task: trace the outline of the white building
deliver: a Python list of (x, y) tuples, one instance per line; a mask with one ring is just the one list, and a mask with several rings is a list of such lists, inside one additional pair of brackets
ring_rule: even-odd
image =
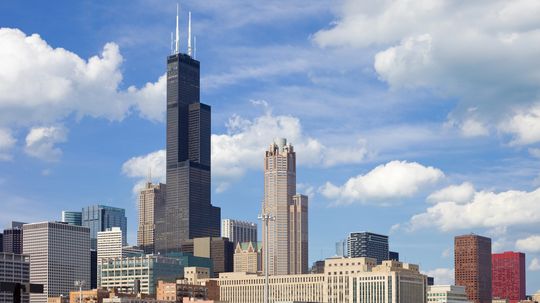
[(466, 291), (465, 290), (465, 286), (447, 285), (435, 285), (431, 286), (428, 286), (427, 295), (427, 302), (429, 303), (433, 302), (440, 303), (457, 303), (470, 302), (467, 297)]
[(123, 240), (122, 231), (120, 227), (113, 227), (97, 233), (97, 259), (122, 257)]
[(257, 242), (257, 224), (255, 223), (244, 221), (229, 219), (223, 219), (222, 221), (221, 236), (228, 238), (230, 242), (234, 242), (235, 247), (237, 243), (248, 242)]
[(90, 231), (88, 227), (77, 226), (65, 223), (55, 222), (41, 222), (39, 223), (25, 224), (23, 227), (23, 253), (30, 256), (30, 283), (43, 284), (44, 288), (44, 294), (30, 294), (30, 301), (33, 303), (47, 303), (47, 297), (57, 297), (61, 295), (69, 295), (69, 291), (78, 290), (73, 281), (85, 281), (83, 289), (89, 289), (90, 283)]

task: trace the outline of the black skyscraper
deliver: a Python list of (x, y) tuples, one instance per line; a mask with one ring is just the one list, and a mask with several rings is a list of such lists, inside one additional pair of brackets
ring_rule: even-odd
[(156, 220), (155, 241), (156, 251), (162, 253), (180, 251), (182, 243), (189, 239), (211, 236), (220, 237), (220, 208), (211, 205), (211, 172), (210, 161), (211, 107), (200, 102), (200, 63), (189, 55), (178, 53), (168, 57), (167, 62), (167, 143), (166, 196), (165, 203), (161, 205), (156, 205)]

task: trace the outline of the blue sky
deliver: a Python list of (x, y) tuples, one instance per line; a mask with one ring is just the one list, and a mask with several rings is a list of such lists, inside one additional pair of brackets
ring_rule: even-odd
[[(418, 264), (442, 283), (453, 281), (453, 236), (473, 232), (492, 237), (494, 251), (519, 250), (527, 253), (528, 294), (540, 289), (540, 168), (540, 62), (540, 4), (534, 0), (506, 1), (357, 1), (266, 1), (181, 1), (181, 47), (186, 48), (187, 10), (193, 11), (193, 29), (197, 39), (197, 57), (202, 63), (202, 102), (212, 105), (213, 203), (222, 207), (222, 217), (256, 221), (263, 195), (262, 154), (275, 136), (287, 137), (297, 150), (299, 192), (310, 195), (310, 261), (333, 255), (334, 243), (353, 231), (366, 230), (390, 234), (391, 246), (406, 261)], [(165, 59), (170, 51), (170, 32), (174, 30), (176, 1), (62, 1), (52, 4), (39, 1), (3, 1), (0, 5), (0, 173), (1, 225), (6, 225), (12, 220), (31, 221), (59, 219), (61, 210), (74, 210), (97, 202), (127, 208), (130, 243), (135, 243), (137, 213), (134, 190), (152, 166), (154, 180), (164, 181), (165, 97), (164, 85)]]

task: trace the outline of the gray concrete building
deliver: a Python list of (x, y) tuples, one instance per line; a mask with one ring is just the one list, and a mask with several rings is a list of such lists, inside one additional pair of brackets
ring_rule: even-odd
[(230, 219), (223, 219), (221, 229), (221, 236), (229, 239), (235, 246), (239, 243), (248, 242), (257, 242), (257, 224), (252, 222)]
[[(30, 261), (28, 255), (24, 255), (9, 253), (0, 252), (0, 282), (29, 283), (30, 275)], [(13, 295), (8, 292), (0, 292), (0, 303), (13, 303)], [(24, 303), (29, 303), (29, 294), (22, 294), (21, 301)]]

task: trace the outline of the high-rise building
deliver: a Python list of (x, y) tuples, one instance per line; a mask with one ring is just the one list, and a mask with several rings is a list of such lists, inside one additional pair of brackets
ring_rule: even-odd
[(82, 212), (78, 211), (62, 211), (62, 216), (61, 221), (66, 223), (78, 226), (82, 226)]
[(3, 236), (3, 252), (18, 254), (22, 254), (23, 241), (22, 228), (25, 223), (13, 221), (10, 228), (4, 229)]
[(475, 303), (491, 303), (492, 295), (492, 275), (491, 252), (491, 239), (473, 234), (455, 237), (454, 243), (455, 285), (466, 286), (467, 298)]
[(233, 242), (235, 246), (239, 243), (246, 242), (257, 242), (257, 224), (255, 223), (237, 220), (231, 219), (223, 219), (221, 229), (221, 236), (229, 239), (229, 241)]
[(236, 244), (234, 254), (234, 271), (239, 272), (256, 273), (262, 271), (262, 243), (258, 242), (244, 242)]
[(341, 240), (335, 243), (335, 255), (339, 257), (347, 257), (348, 255), (347, 240)]
[(0, 252), (3, 252), (3, 235), (4, 234), (0, 233)]
[(30, 294), (30, 300), (34, 303), (47, 303), (47, 298), (62, 295), (67, 296), (71, 290), (79, 288), (74, 285), (74, 281), (86, 281), (82, 289), (90, 289), (90, 237), (88, 228), (59, 222), (42, 222), (38, 223), (25, 224), (23, 227), (23, 252), (30, 256), (30, 283), (44, 284), (44, 292), (41, 294)]
[(391, 251), (389, 251), (389, 260), (399, 261), (399, 252)]
[(353, 258), (360, 257), (365, 257), (372, 258), (376, 259), (378, 264), (380, 264), (385, 260), (389, 260), (389, 251), (388, 236), (374, 233), (370, 232), (354, 232), (349, 234), (347, 241), (348, 243), (348, 256)]
[[(6, 253), (0, 252), (0, 282), (29, 283), (30, 276), (30, 261), (28, 255), (23, 255), (10, 253)], [(8, 292), (4, 292), (0, 291), (0, 303), (10, 303), (14, 302), (12, 293)], [(29, 296), (27, 293), (23, 293), (21, 297), (21, 303), (29, 303)]]
[(492, 254), (492, 298), (507, 299), (511, 303), (516, 303), (526, 298), (526, 279), (525, 254), (520, 252), (505, 252)]
[(88, 227), (90, 230), (91, 244), (91, 248), (96, 249), (97, 245), (97, 232), (104, 231), (108, 228), (115, 227), (120, 227), (123, 233), (123, 244), (127, 246), (127, 219), (125, 215), (125, 209), (101, 205), (92, 205), (82, 209), (82, 226)]
[(150, 182), (146, 182), (145, 187), (139, 192), (139, 202), (138, 206), (139, 214), (137, 241), (137, 245), (147, 253), (154, 253), (156, 212), (155, 211), (156, 207), (165, 203), (165, 199), (166, 185), (161, 183), (157, 184), (153, 184)]
[(122, 230), (118, 227), (113, 227), (97, 233), (97, 256), (98, 260), (105, 258), (118, 258), (122, 257), (122, 250), (123, 246), (122, 237)]
[(446, 303), (466, 303), (471, 302), (467, 299), (467, 295), (464, 286), (448, 285), (434, 285), (428, 286), (427, 295), (427, 302)]
[(220, 208), (211, 205), (211, 145), (210, 141), (211, 131), (211, 107), (200, 102), (200, 62), (191, 57), (191, 53), (183, 54), (179, 52), (179, 41), (176, 41), (175, 53), (167, 57), (167, 86), (166, 175), (166, 196), (165, 203), (156, 208), (157, 215), (155, 244), (157, 252), (164, 253), (168, 252), (181, 251), (183, 243), (188, 240), (199, 237), (220, 237)]
[(308, 215), (308, 197), (296, 194), (296, 156), (293, 146), (284, 138), (276, 138), (265, 153), (264, 174), (264, 199), (262, 207), (263, 213), (274, 217), (268, 223), (268, 233), (266, 233), (266, 227), (263, 223), (263, 235), (268, 234), (268, 239), (263, 239), (263, 246), (268, 245), (268, 270), (270, 275), (281, 275), (307, 273), (308, 269), (308, 249), (307, 245), (308, 241), (307, 221)]
[(193, 239), (193, 255), (199, 257), (210, 258), (213, 263), (213, 271), (215, 276), (223, 272), (232, 272), (234, 269), (234, 245), (227, 238), (215, 237), (204, 237), (202, 238), (197, 238)]

